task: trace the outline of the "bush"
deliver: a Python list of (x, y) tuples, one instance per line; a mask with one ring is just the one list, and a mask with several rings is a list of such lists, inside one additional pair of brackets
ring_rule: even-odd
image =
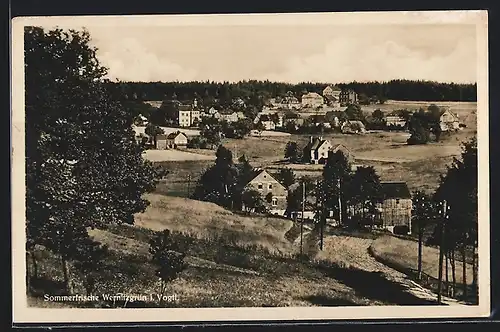
[(405, 225), (401, 225), (399, 226), (395, 226), (393, 232), (398, 235), (407, 235), (409, 232), (409, 227)]

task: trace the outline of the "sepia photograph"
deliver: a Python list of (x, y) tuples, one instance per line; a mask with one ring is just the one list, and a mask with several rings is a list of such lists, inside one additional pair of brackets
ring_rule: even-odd
[(96, 322), (298, 320), (484, 317), (490, 315), (487, 11), (394, 12), (44, 17), (19, 17), (12, 20), (12, 206), (13, 322)]

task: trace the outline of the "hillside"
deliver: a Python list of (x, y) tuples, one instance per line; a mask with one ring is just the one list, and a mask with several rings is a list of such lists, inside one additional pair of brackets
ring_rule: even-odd
[(201, 239), (220, 237), (230, 238), (234, 243), (245, 245), (251, 244), (282, 252), (290, 253), (294, 251), (291, 243), (285, 238), (285, 234), (293, 225), (292, 220), (262, 216), (246, 216), (233, 213), (215, 204), (184, 198), (167, 196), (156, 194), (149, 194), (145, 196), (151, 203), (144, 213), (136, 214), (135, 219), (135, 225), (156, 231), (167, 229), (188, 234)]

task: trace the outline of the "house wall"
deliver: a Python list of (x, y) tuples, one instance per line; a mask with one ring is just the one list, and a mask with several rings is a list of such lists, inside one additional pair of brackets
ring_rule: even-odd
[(302, 97), (302, 106), (311, 106), (311, 107), (324, 105), (324, 101), (323, 97), (319, 96), (310, 96), (306, 95)]
[(177, 144), (175, 145), (180, 146), (187, 145), (188, 141), (187, 137), (183, 135), (178, 135), (174, 140), (174, 144)]
[(381, 210), (380, 218), (382, 223), (382, 227), (400, 226), (404, 225), (411, 228), (411, 217), (412, 203), (411, 199), (400, 199), (392, 198), (384, 200), (381, 204), (379, 202), (378, 206)]
[(189, 127), (191, 124), (191, 112), (189, 111), (179, 111), (179, 126), (184, 127)]
[(156, 144), (156, 148), (159, 150), (163, 150), (167, 149), (167, 140), (165, 139), (157, 139)]
[[(266, 173), (259, 176), (248, 184), (247, 183), (246, 189), (253, 189), (260, 193), (265, 203), (266, 207), (272, 210), (285, 210), (287, 205), (286, 201), (287, 191), (279, 182)], [(270, 192), (275, 200), (275, 204), (267, 202), (266, 197)]]

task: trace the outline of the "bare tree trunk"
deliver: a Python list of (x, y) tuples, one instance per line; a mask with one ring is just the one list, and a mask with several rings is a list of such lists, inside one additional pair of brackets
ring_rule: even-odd
[(467, 270), (466, 265), (467, 267), (466, 258), (466, 247), (465, 240), (464, 243), (462, 245), (462, 263), (463, 283), (463, 296), (464, 300), (467, 300)]
[(73, 287), (70, 274), (69, 267), (67, 260), (64, 256), (65, 255), (61, 255), (61, 260), (63, 269), (64, 281), (67, 291), (70, 295), (73, 294)]
[(418, 280), (421, 280), (422, 278), (422, 264), (423, 244), (423, 230), (421, 226), (419, 224), (418, 243)]
[(477, 294), (477, 275), (478, 269), (476, 255), (476, 245), (474, 242), (472, 260), (473, 278), (472, 282), (473, 288), (475, 295)]
[(455, 249), (453, 248), (451, 252), (451, 259), (452, 277), (452, 297), (455, 297), (456, 293), (456, 266), (455, 253)]
[(445, 290), (448, 297), (449, 295), (449, 258), (449, 252), (448, 249), (445, 253)]
[(32, 272), (33, 270), (32, 278), (36, 279), (37, 277), (38, 279), (38, 268), (36, 256), (35, 251), (34, 249), (30, 251), (29, 254), (31, 257), (32, 265), (33, 267)]

